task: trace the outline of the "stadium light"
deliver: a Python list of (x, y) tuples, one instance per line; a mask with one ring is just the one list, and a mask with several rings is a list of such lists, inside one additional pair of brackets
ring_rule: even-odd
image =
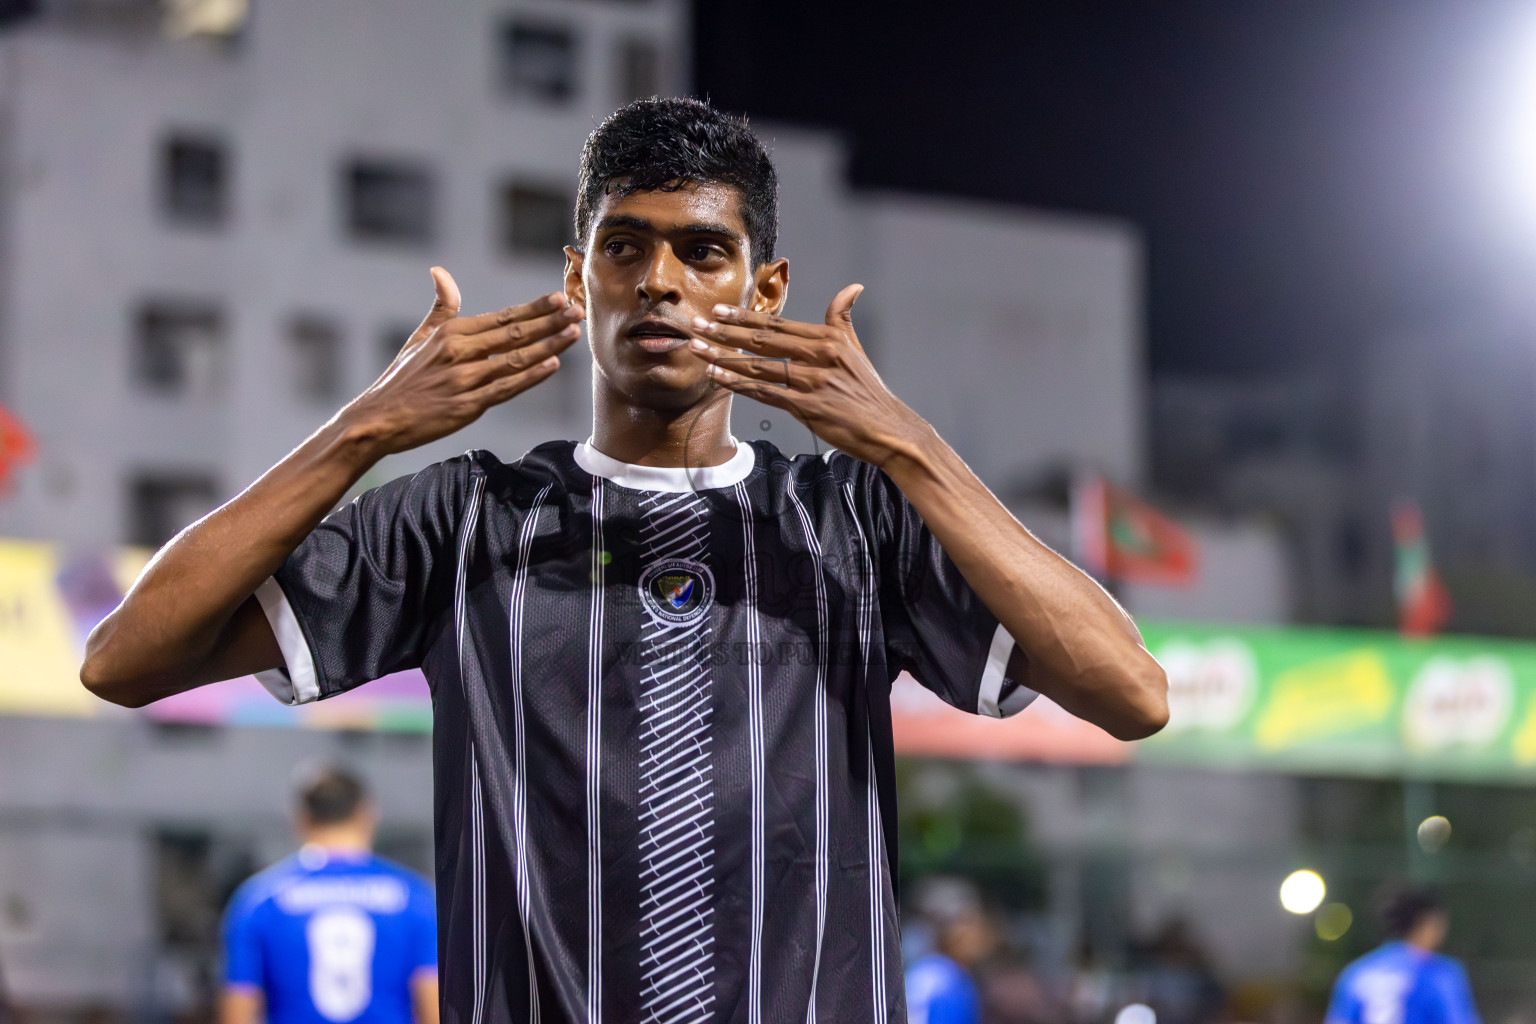
[(1321, 904), (1326, 892), (1325, 882), (1319, 874), (1310, 870), (1297, 870), (1287, 876), (1280, 887), (1279, 896), (1282, 907), (1291, 914), (1304, 915), (1312, 913)]
[(1156, 1015), (1153, 1009), (1145, 1004), (1133, 1003), (1122, 1008), (1116, 1015), (1114, 1019), (1114, 1024), (1156, 1024)]

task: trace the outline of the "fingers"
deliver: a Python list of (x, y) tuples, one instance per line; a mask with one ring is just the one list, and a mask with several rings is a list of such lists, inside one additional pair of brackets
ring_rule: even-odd
[(465, 398), (481, 411), (505, 402), (527, 390), (551, 376), (559, 369), (560, 362), (557, 356), (551, 355), (518, 372), (497, 377), (465, 394)]
[(719, 323), (745, 328), (764, 329), (797, 337), (812, 339), (825, 337), (825, 329), (822, 325), (809, 324), (788, 319), (776, 314), (744, 310), (738, 307), (721, 304), (713, 307), (712, 314)]
[(805, 423), (806, 419), (804, 404), (808, 397), (803, 391), (748, 376), (717, 364), (711, 368), (711, 381), (722, 388), (771, 406), (789, 411)]
[(825, 321), (828, 326), (851, 329), (852, 325), (852, 308), (864, 289), (863, 284), (852, 284), (841, 290), (832, 300), (825, 315)]
[(492, 381), (520, 373), (569, 348), (580, 336), (579, 328), (573, 324), (554, 334), (539, 340), (505, 351), (490, 352), (485, 358), (466, 364), (465, 370), (469, 373), (469, 389), (481, 387)]
[[(498, 311), (462, 318), (455, 326), (455, 332), (462, 335), (478, 334), (497, 327), (542, 316), (567, 307), (569, 303), (562, 292), (552, 292), (527, 303), (508, 307)], [(578, 313), (578, 320), (580, 307), (574, 306)]]
[(565, 338), (567, 344), (579, 337), (582, 311), (579, 306), (570, 305), (531, 319), (515, 319), (508, 323), (495, 325), (474, 334), (454, 337), (451, 342), (452, 357), (455, 362), (479, 359), (520, 348), (551, 337)]
[(720, 381), (737, 378), (753, 381), (765, 386), (802, 391), (809, 391), (814, 386), (822, 372), (819, 368), (798, 363), (788, 358), (738, 352), (731, 348), (714, 346), (695, 338), (690, 344), (691, 351), (712, 365), (711, 378)]
[[(827, 355), (826, 340), (783, 333), (773, 327), (735, 326), (706, 320), (701, 317), (694, 317), (690, 325), (696, 334), (719, 345), (775, 357), (796, 359), (813, 363), (822, 363)], [(816, 328), (824, 333), (826, 328)]]

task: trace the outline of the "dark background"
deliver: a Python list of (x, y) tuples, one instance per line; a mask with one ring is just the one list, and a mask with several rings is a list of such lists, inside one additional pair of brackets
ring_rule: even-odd
[(695, 88), (718, 105), (757, 117), (839, 129), (850, 144), (855, 185), (992, 199), (1125, 218), (1140, 226), (1146, 239), (1150, 358), (1154, 372), (1252, 373), (1323, 366), (1382, 332), (1429, 319), (1464, 317), (1509, 291), (1512, 273), (1493, 184), (1499, 175), (1491, 141), (1499, 125), (1522, 115), (1510, 78), (1526, 60), (1536, 68), (1536, 5), (1495, 1), (1348, 0), (1038, 3), (859, 3), (852, 0), (782, 0), (775, 4), (706, 0), (695, 7)]

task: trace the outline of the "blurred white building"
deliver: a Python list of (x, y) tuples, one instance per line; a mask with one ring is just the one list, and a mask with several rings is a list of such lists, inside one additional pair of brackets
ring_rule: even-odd
[[(159, 543), (256, 477), (377, 375), (432, 301), (428, 267), (441, 263), (457, 276), (469, 312), (492, 309), (558, 288), (581, 144), (598, 119), (630, 97), (687, 89), (688, 22), (684, 1), (507, 0), (229, 0), (56, 0), (0, 43), (0, 400), (36, 432), (41, 455), (0, 503), (0, 535), (80, 544)], [(884, 378), (1006, 497), (1046, 474), (1089, 465), (1132, 487), (1144, 483), (1142, 241), (1128, 225), (978, 204), (850, 192), (836, 138), (760, 125), (783, 176), (781, 252), (791, 258), (790, 315), (817, 320), (843, 283), (866, 283), (854, 320)], [(360, 762), (394, 794), (384, 807), (405, 851), (425, 844), (430, 817), (424, 744), (294, 733), (180, 734), (130, 717), (91, 722), (0, 720), (0, 960), (18, 999), (175, 1009), (198, 979), (169, 952), (177, 947), (177, 857), (191, 858), (214, 887), (225, 847), (263, 859), (283, 848), (282, 797), (294, 762), (338, 751)], [(472, 446), (512, 458), (542, 440), (588, 435), (588, 357), (578, 345), (557, 377), (450, 439), (392, 460), (369, 475), (374, 483)], [(1179, 616), (1249, 620), (1281, 617), (1287, 604), (1263, 533), (1227, 540), (1254, 569), (1212, 575), (1221, 585), (1175, 600)], [(740, 402), (736, 432), (802, 451), (816, 443), (793, 419)], [(1048, 539), (1061, 544), (1062, 512), (1014, 502)], [(227, 32), (173, 39), (164, 31), (167, 8), (181, 27)]]
[[(266, 0), (233, 39), (165, 39), (153, 4), (100, 0), (18, 29), (0, 47), (9, 201), (3, 225), (0, 389), (40, 440), (42, 457), (0, 509), (0, 535), (154, 544), (255, 477), (376, 375), (431, 301), (427, 267), (438, 262), (456, 273), (469, 311), (495, 308), (558, 288), (580, 145), (597, 120), (631, 95), (680, 91), (687, 81), (684, 7), (679, 3), (378, 3)], [(1140, 240), (1127, 226), (965, 204), (849, 195), (835, 139), (764, 129), (784, 172), (782, 252), (791, 257), (793, 314), (817, 318), (840, 285), (858, 279), (870, 286), (856, 315), (887, 379), (999, 487), (1051, 465), (1090, 463), (1133, 485), (1142, 475)], [(576, 349), (556, 379), (455, 437), (376, 472), (380, 478), (472, 445), (513, 457), (542, 439), (585, 437), (590, 415), (585, 354)], [(747, 435), (766, 419), (761, 410), (740, 418)], [(784, 448), (801, 442), (786, 422), (777, 427)]]

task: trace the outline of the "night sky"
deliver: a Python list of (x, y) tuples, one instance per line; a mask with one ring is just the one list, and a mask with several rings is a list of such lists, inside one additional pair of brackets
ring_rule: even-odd
[[(695, 89), (723, 107), (756, 117), (840, 129), (853, 146), (852, 176), (857, 185), (993, 199), (1122, 217), (1141, 227), (1148, 244), (1149, 343), (1154, 371), (1245, 373), (1324, 367), (1388, 332), (1420, 323), (1473, 316), (1510, 290), (1510, 252), (1536, 240), (1536, 180), (1531, 181), (1532, 209), (1514, 216), (1501, 189), (1514, 170), (1499, 165), (1494, 138), (1523, 111), (1513, 83), (1527, 64), (1536, 71), (1536, 4), (1481, 0), (1196, 0), (1176, 4), (987, 2), (857, 3), (852, 0), (698, 0), (695, 16)], [(1526, 108), (1536, 135), (1536, 103)]]

